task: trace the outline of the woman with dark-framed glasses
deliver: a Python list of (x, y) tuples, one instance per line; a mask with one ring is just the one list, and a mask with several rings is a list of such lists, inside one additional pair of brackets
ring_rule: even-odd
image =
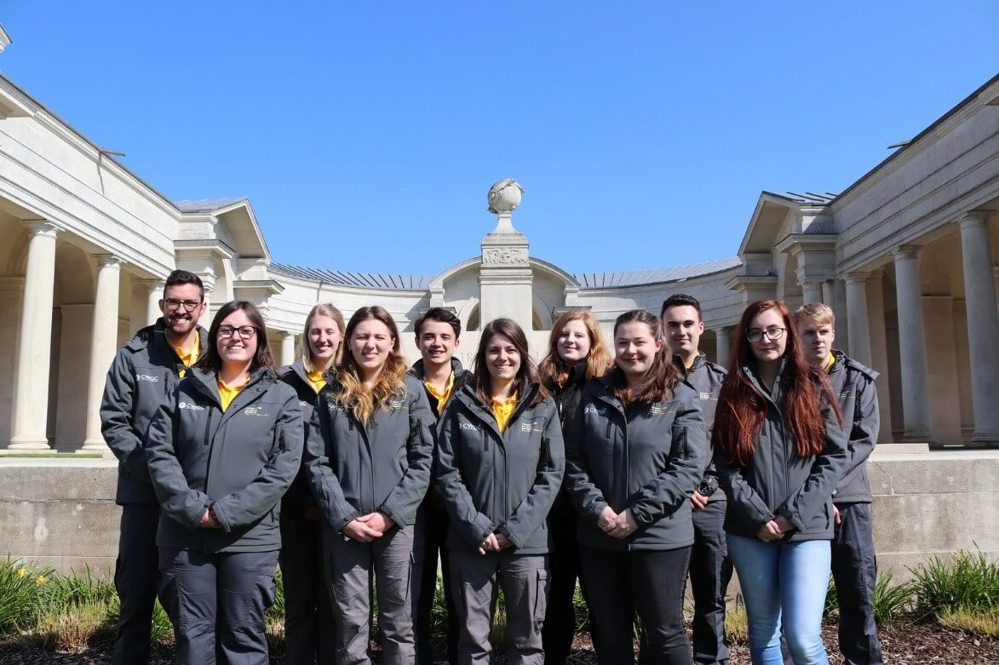
[(148, 468), (161, 508), (157, 537), (162, 578), (160, 597), (174, 624), (178, 663), (268, 663), (265, 613), (274, 600), (276, 567), (281, 543), (279, 520), (281, 498), (297, 474), (302, 452), (303, 428), (301, 412), (294, 389), (276, 379), (263, 319), (255, 306), (247, 301), (224, 303), (211, 324), (205, 353), (177, 386), (173, 398), (161, 407), (151, 423), (147, 446)]
[(830, 542), (834, 532), (832, 493), (848, 453), (837, 402), (822, 372), (807, 363), (792, 317), (783, 302), (769, 300), (752, 303), (742, 315), (735, 341), (733, 365), (719, 393), (712, 440), (719, 481), (729, 500), (725, 523), (729, 552), (737, 571), (747, 609), (752, 662), (756, 665), (779, 665), (783, 662), (780, 643), (782, 627), (795, 665), (829, 664), (820, 633), (822, 613), (830, 572)]

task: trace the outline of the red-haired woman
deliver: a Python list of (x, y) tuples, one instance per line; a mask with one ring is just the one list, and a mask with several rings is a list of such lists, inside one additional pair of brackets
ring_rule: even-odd
[(830, 542), (834, 531), (832, 492), (847, 458), (846, 436), (842, 430), (836, 400), (822, 374), (807, 363), (791, 315), (782, 302), (770, 300), (752, 303), (742, 315), (735, 341), (734, 364), (721, 387), (713, 432), (713, 442), (720, 483), (729, 499), (725, 525), (730, 555), (736, 568), (747, 607), (751, 653), (753, 665), (782, 664), (780, 641), (782, 625), (795, 665), (827, 665), (828, 661), (820, 633), (822, 611), (830, 573)]
[(639, 661), (653, 665), (690, 665), (692, 653), (683, 623), (682, 606), (687, 569), (694, 536), (689, 497), (701, 478), (705, 433), (697, 393), (683, 382), (663, 339), (661, 319), (645, 310), (632, 310), (619, 316), (614, 327), (615, 367), (607, 376), (588, 382), (566, 441), (567, 461), (566, 484), (578, 513), (581, 568), (593, 615), (597, 658), (601, 665), (633, 664), (633, 624), (636, 611), (645, 632)]
[[(555, 323), (549, 338), (548, 354), (541, 362), (538, 369), (541, 382), (555, 399), (563, 432), (566, 435), (579, 406), (584, 385), (591, 379), (604, 375), (611, 366), (611, 357), (596, 319), (588, 311), (565, 312)], [(556, 499), (548, 519), (552, 543), (550, 581), (551, 587), (543, 631), (543, 639), (546, 662), (563, 663), (568, 659), (576, 627), (576, 618), (573, 601), (579, 569), (579, 551), (575, 513), (564, 487)]]
[[(382, 306), (360, 307), (348, 321), (344, 335), (347, 351), (318, 397), (305, 453), (307, 472), (324, 521), (324, 554), (333, 607), (336, 648), (335, 662), (342, 665), (369, 663), (370, 592), (376, 591), (383, 649), (381, 662), (387, 665), (411, 665), (414, 661), (413, 593), (419, 570), (414, 571), (414, 545), (419, 539), (418, 509), (429, 486), (435, 419), (421, 382), (407, 374), (396, 323)], [(378, 585), (372, 590), (372, 573)]]

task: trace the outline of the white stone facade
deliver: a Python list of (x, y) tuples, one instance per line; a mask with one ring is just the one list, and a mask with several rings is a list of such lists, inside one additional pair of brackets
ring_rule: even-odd
[(238, 298), (258, 303), (267, 317), (270, 339), (282, 363), (292, 360), (307, 311), (317, 302), (334, 302), (347, 316), (362, 305), (381, 304), (397, 318), (410, 359), (415, 359), (411, 323), (430, 306), (452, 307), (464, 324), (460, 358), (470, 360), (481, 324), (498, 315), (513, 316), (529, 331), (534, 352), (542, 353), (554, 318), (566, 308), (589, 308), (608, 331), (618, 313), (640, 306), (657, 312), (664, 297), (678, 291), (701, 299), (707, 331), (702, 344), (712, 357), (727, 357), (732, 333), (746, 301), (777, 297), (794, 306), (805, 300), (823, 300), (837, 311), (838, 346), (881, 372), (882, 441), (928, 441), (943, 444), (999, 445), (999, 411), (990, 404), (999, 392), (999, 311), (996, 300), (996, 264), (990, 249), (999, 239), (999, 77), (991, 80), (840, 195), (761, 194), (736, 257), (702, 265), (638, 273), (569, 273), (530, 254), (527, 239), (514, 229), (510, 206), (498, 206), (498, 227), (481, 239), (479, 254), (434, 276), (360, 275), (282, 265), (273, 261), (248, 200), (171, 202), (6, 79), (0, 76), (0, 301), (7, 315), (0, 320), (0, 449), (102, 450), (97, 410), (104, 374), (116, 348), (155, 318), (165, 276), (178, 267), (201, 275), (211, 304)]

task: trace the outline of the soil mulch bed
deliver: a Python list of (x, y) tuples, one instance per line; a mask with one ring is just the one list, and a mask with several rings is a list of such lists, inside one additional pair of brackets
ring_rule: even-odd
[[(899, 623), (879, 628), (886, 663), (897, 665), (949, 664), (954, 665), (999, 663), (999, 640), (972, 635), (933, 624), (907, 624)], [(105, 641), (92, 644), (76, 652), (53, 652), (24, 646), (16, 641), (6, 640), (0, 643), (0, 661), (5, 665), (106, 665), (110, 663), (110, 643)], [(576, 638), (575, 648), (566, 665), (595, 665), (596, 661), (587, 635), (581, 634)], [(839, 662), (835, 625), (828, 625), (823, 628), (823, 637), (832, 662)], [(748, 645), (737, 644), (732, 647), (731, 665), (750, 665)], [(156, 646), (152, 665), (171, 665), (174, 651), (168, 646)], [(284, 665), (283, 654), (275, 654), (270, 661), (276, 665)], [(502, 663), (503, 658), (497, 658), (495, 662)]]

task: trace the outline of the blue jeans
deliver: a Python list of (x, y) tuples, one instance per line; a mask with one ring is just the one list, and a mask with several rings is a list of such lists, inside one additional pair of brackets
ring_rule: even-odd
[(822, 613), (830, 576), (831, 549), (829, 540), (816, 540), (796, 542), (769, 542), (728, 534), (728, 550), (738, 575), (747, 610), (751, 657), (754, 665), (781, 665), (783, 661), (780, 644), (782, 617), (784, 634), (796, 665), (828, 665), (829, 661), (821, 637)]

